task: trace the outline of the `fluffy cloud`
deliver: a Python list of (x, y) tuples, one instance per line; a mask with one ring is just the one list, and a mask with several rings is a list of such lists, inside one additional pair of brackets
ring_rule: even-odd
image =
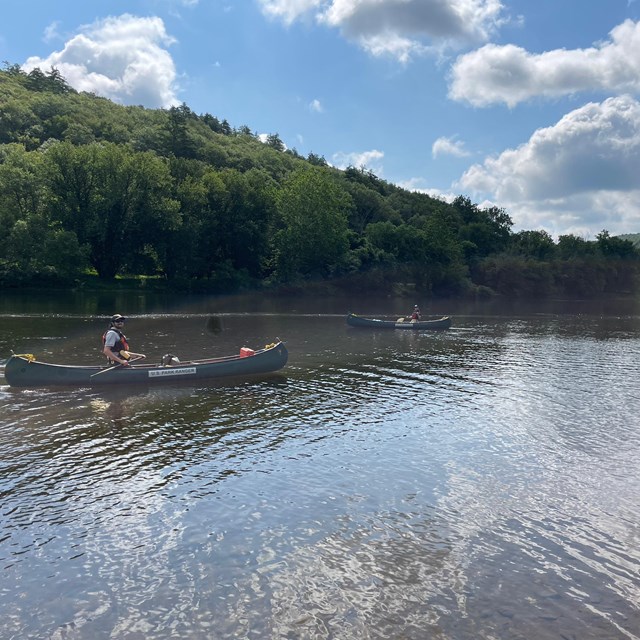
[(450, 191), (446, 191), (436, 188), (425, 186), (425, 179), (418, 177), (402, 181), (398, 181), (396, 184), (400, 187), (410, 191), (426, 194), (433, 198), (449, 203), (453, 202), (461, 194)]
[(180, 103), (176, 96), (176, 70), (172, 57), (165, 48), (174, 42), (165, 29), (163, 21), (156, 17), (142, 18), (125, 14), (118, 17), (109, 17), (82, 28), (79, 33), (66, 42), (62, 50), (51, 53), (47, 58), (30, 57), (22, 67), (27, 72), (38, 66), (45, 71), (55, 66), (71, 86), (80, 91), (92, 92), (118, 102), (145, 106), (150, 108), (167, 107)]
[(318, 113), (323, 113), (324, 109), (321, 103), (318, 99), (313, 99), (309, 105), (309, 107), (310, 111)]
[(404, 62), (408, 61), (413, 55), (424, 52), (427, 48), (425, 41), (439, 45), (453, 45), (465, 42), (478, 42), (486, 40), (502, 20), (503, 6), (501, 0), (259, 0), (265, 14), (281, 20), (287, 24), (312, 15), (318, 23), (339, 29), (345, 37), (356, 42), (373, 55), (389, 55)]
[(377, 150), (371, 150), (363, 152), (354, 152), (350, 153), (340, 152), (333, 154), (332, 159), (332, 163), (336, 168), (344, 169), (350, 166), (358, 168), (364, 167), (382, 178), (383, 174), (382, 160), (384, 157), (384, 152)]
[(54, 22), (47, 26), (45, 30), (43, 38), (44, 42), (51, 42), (61, 37), (58, 31), (60, 24), (59, 20)]
[(441, 155), (451, 155), (457, 157), (467, 157), (471, 155), (464, 147), (464, 143), (461, 141), (456, 141), (454, 138), (440, 137), (432, 144), (432, 156), (435, 158)]
[(514, 45), (499, 46), (490, 44), (470, 53), (460, 56), (452, 68), (449, 96), (455, 100), (467, 102), (475, 106), (486, 106), (498, 103), (504, 103), (511, 107), (536, 96), (553, 97), (589, 90), (601, 90), (617, 93), (640, 91), (640, 23), (628, 20), (612, 29), (609, 40), (589, 49), (571, 50), (555, 50), (536, 55)]
[(265, 14), (277, 19), (282, 20), (285, 24), (289, 25), (307, 14), (320, 8), (324, 0), (258, 0)]
[(640, 225), (640, 176), (637, 171), (640, 160), (640, 103), (628, 95), (608, 99), (601, 103), (590, 103), (566, 115), (554, 126), (537, 130), (526, 143), (515, 149), (506, 150), (498, 156), (486, 159), (482, 165), (473, 165), (462, 177), (458, 186), (477, 195), (485, 196), (510, 212), (518, 228), (543, 228), (554, 234), (567, 233), (585, 234), (594, 228), (607, 229), (613, 233), (637, 232)]

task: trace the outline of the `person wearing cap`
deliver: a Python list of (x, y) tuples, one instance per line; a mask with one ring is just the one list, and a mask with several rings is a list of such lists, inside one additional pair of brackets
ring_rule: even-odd
[(127, 339), (122, 331), (126, 318), (120, 314), (116, 314), (111, 317), (109, 327), (103, 335), (103, 352), (110, 364), (115, 365), (130, 366), (129, 359), (133, 357), (141, 359), (147, 357), (143, 354), (130, 352)]
[(411, 321), (419, 321), (421, 317), (420, 312), (420, 310), (417, 304), (416, 304), (410, 317)]

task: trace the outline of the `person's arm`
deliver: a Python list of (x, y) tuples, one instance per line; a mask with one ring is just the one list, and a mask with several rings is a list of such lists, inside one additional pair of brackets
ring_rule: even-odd
[(128, 361), (120, 356), (120, 355), (111, 350), (108, 346), (105, 345), (103, 352), (106, 357), (123, 365), (128, 365)]
[(132, 351), (128, 351), (130, 357), (133, 357), (141, 359), (145, 359), (146, 357), (146, 355), (145, 354), (130, 352)]

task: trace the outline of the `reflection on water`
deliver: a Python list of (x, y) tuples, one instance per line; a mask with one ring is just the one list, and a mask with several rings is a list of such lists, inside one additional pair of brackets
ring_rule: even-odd
[[(170, 350), (184, 358), (208, 352), (221, 355), (283, 337), (291, 357), (282, 373), (253, 379), (156, 388), (21, 390), (0, 386), (0, 638), (436, 638), (451, 640), (485, 638), (640, 638), (640, 541), (639, 400), (640, 318), (631, 314), (475, 314), (456, 316), (453, 330), (441, 333), (373, 332), (346, 328), (343, 315), (312, 313), (299, 302), (297, 315), (288, 302), (282, 311), (228, 312), (221, 333), (207, 332), (205, 313), (142, 314), (129, 323), (130, 338), (152, 358)], [(103, 319), (48, 316), (13, 319), (0, 314), (0, 342), (20, 341), (19, 350), (49, 354), (47, 359), (92, 362)]]

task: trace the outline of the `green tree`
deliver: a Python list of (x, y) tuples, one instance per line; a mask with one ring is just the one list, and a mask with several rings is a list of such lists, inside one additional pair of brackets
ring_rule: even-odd
[(415, 221), (420, 227), (406, 224), (395, 225), (387, 221), (370, 224), (366, 229), (366, 234), (372, 246), (383, 251), (386, 256), (391, 256), (394, 264), (407, 266), (398, 273), (410, 278), (421, 290), (451, 293), (464, 287), (467, 275), (467, 269), (464, 263), (461, 248), (442, 216), (421, 217)]
[(393, 215), (384, 197), (374, 190), (356, 181), (349, 181), (346, 187), (352, 198), (354, 205), (349, 220), (349, 227), (358, 234), (362, 234), (369, 223), (386, 220)]
[[(165, 269), (168, 277), (210, 278), (223, 257), (218, 234), (218, 222), (216, 212), (226, 207), (228, 193), (218, 171), (210, 169), (199, 175), (193, 172), (186, 173), (179, 182), (176, 191), (180, 206), (183, 222), (176, 234), (176, 245), (173, 252), (173, 259), (170, 255), (165, 262)], [(183, 249), (175, 252), (176, 248)]]
[(0, 144), (22, 141), (27, 131), (37, 123), (37, 118), (30, 106), (17, 99), (4, 102), (0, 102)]
[(632, 241), (623, 239), (616, 237), (612, 237), (607, 230), (602, 230), (597, 236), (597, 246), (601, 255), (611, 258), (625, 258), (640, 257), (640, 252), (634, 245)]
[(473, 244), (475, 248), (473, 257), (478, 258), (502, 251), (508, 246), (511, 230), (513, 223), (510, 217), (503, 209), (496, 207), (491, 207), (484, 209), (473, 203), (467, 197), (459, 196), (451, 204), (461, 217), (462, 223), (459, 230), (460, 241), (466, 241)]
[(31, 152), (26, 152), (22, 145), (13, 144), (0, 146), (0, 225), (3, 221), (7, 224), (15, 222), (19, 218), (25, 219), (29, 214), (41, 212), (42, 208), (44, 184), (42, 165), (42, 154)]
[(273, 134), (269, 134), (266, 139), (266, 145), (276, 150), (281, 152), (285, 150), (285, 146), (277, 133)]
[(194, 118), (194, 114), (184, 102), (180, 107), (171, 107), (168, 112), (168, 120), (167, 129), (169, 134), (168, 151), (178, 157), (193, 158), (196, 154), (195, 145), (189, 130), (189, 121)]
[(59, 224), (51, 223), (39, 214), (31, 214), (24, 219), (18, 220), (11, 230), (6, 240), (6, 249), (4, 261), (0, 261), (0, 281), (5, 280), (9, 274), (14, 282), (24, 282), (29, 284), (67, 282), (79, 276), (88, 265), (86, 248), (80, 246), (74, 233), (62, 229)]
[(311, 168), (294, 172), (286, 181), (277, 195), (277, 207), (283, 226), (276, 235), (275, 250), (277, 273), (280, 279), (287, 280), (298, 275), (307, 276), (336, 274), (342, 265), (349, 247), (348, 234), (348, 218), (353, 206), (350, 196), (328, 173), (320, 169)]
[(324, 156), (310, 152), (308, 153), (307, 160), (311, 165), (325, 167), (327, 166), (327, 162)]
[(549, 264), (521, 256), (508, 255), (503, 253), (485, 258), (475, 269), (476, 283), (488, 287), (499, 294), (511, 297), (543, 297), (554, 293), (554, 279), (552, 270)]
[(556, 246), (550, 234), (543, 230), (535, 230), (533, 231), (522, 231), (512, 235), (510, 242), (510, 248), (512, 253), (541, 260), (548, 260), (554, 257), (556, 250)]
[(136, 153), (125, 147), (111, 144), (97, 144), (75, 147), (66, 142), (54, 145), (46, 152), (52, 211), (59, 216), (64, 228), (75, 233), (80, 243), (89, 245), (91, 263), (102, 278), (112, 278), (131, 261), (132, 254), (149, 244), (159, 243), (164, 231), (169, 231), (178, 224), (178, 204), (169, 197), (171, 182), (167, 164), (150, 152)]
[(266, 260), (269, 247), (269, 237), (275, 212), (275, 183), (265, 172), (254, 168), (243, 174), (233, 170), (222, 171), (220, 175), (228, 195), (223, 205), (216, 213), (219, 241), (223, 259), (229, 261), (236, 270), (244, 270), (254, 278), (261, 277), (263, 264)]
[(595, 253), (596, 247), (594, 243), (572, 234), (565, 235), (560, 235), (558, 240), (556, 252), (559, 258), (563, 259), (576, 258), (581, 258)]

